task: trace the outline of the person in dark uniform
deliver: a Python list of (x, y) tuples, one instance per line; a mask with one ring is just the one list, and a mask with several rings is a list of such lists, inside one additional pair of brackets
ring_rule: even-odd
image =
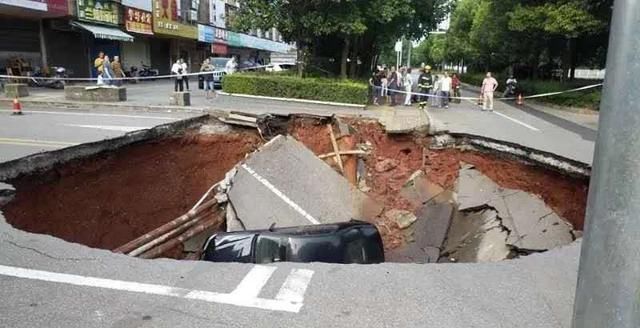
[(425, 94), (430, 94), (433, 86), (433, 77), (431, 73), (431, 67), (427, 65), (424, 69), (421, 70), (421, 73), (418, 79), (418, 84), (419, 90), (422, 95), (420, 97), (419, 108), (424, 109), (428, 103), (429, 97)]

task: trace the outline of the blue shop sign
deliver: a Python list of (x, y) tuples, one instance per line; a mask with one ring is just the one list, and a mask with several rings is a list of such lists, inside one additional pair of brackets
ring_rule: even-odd
[(212, 43), (214, 42), (214, 38), (215, 32), (214, 27), (206, 25), (198, 24), (198, 41), (204, 42), (207, 43)]

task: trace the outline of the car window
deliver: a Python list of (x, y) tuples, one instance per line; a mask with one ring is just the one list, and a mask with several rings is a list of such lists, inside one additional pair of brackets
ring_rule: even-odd
[(359, 238), (347, 243), (345, 250), (345, 263), (359, 263), (361, 264), (366, 263), (365, 238)]
[(259, 236), (257, 240), (255, 252), (255, 263), (268, 263), (285, 261), (284, 257), (285, 255), (286, 243), (286, 239), (272, 236)]

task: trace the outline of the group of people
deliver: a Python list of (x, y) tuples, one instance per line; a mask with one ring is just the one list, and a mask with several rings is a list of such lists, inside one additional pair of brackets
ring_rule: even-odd
[(188, 91), (190, 90), (189, 83), (189, 69), (188, 65), (182, 58), (178, 58), (171, 68), (171, 73), (175, 76), (174, 91), (177, 92), (179, 91), (182, 92), (186, 89)]
[[(411, 106), (414, 100), (418, 101), (422, 109), (430, 102), (432, 107), (444, 108), (448, 108), (450, 102), (460, 102), (460, 81), (458, 77), (455, 73), (450, 76), (446, 71), (442, 77), (431, 73), (431, 67), (423, 65), (420, 69), (420, 74), (416, 82), (415, 81), (410, 67), (391, 68), (381, 67), (377, 68), (370, 80), (370, 84), (373, 90), (373, 105), (379, 105), (383, 100), (391, 106), (395, 106), (401, 103), (406, 106)], [(417, 92), (413, 91), (417, 88)]]
[(98, 73), (97, 82), (98, 85), (109, 85), (120, 86), (123, 81), (119, 79), (125, 77), (124, 71), (121, 64), (118, 56), (114, 56), (112, 61), (108, 55), (107, 55), (102, 51), (100, 51), (97, 58), (94, 61), (94, 66)]

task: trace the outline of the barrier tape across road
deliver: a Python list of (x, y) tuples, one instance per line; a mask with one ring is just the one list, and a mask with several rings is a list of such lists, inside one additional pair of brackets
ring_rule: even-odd
[[(603, 83), (599, 83), (572, 89), (525, 96), (521, 97), (524, 99), (530, 99), (547, 97), (597, 88), (603, 86)], [(64, 78), (56, 77), (13, 76), (12, 75), (0, 75), (0, 79), (20, 79), (29, 80), (33, 79), (44, 80), (81, 81), (97, 81), (99, 78), (72, 78), (68, 77)], [(477, 100), (479, 97), (464, 97), (444, 96), (418, 92), (390, 89), (391, 88), (386, 88), (389, 94), (408, 94), (432, 98), (442, 98), (466, 100)], [(178, 75), (159, 75), (157, 76), (131, 77), (113, 78), (106, 80), (110, 81), (145, 80), (168, 79), (176, 78)], [(179, 75), (183, 77), (206, 75), (218, 73), (226, 73), (226, 70), (214, 70), (216, 71), (188, 73)], [(247, 71), (273, 67), (273, 65), (264, 65), (247, 68), (237, 69), (237, 71)], [(517, 97), (496, 97), (495, 100), (517, 100)], [(382, 87), (374, 86), (373, 88), (377, 90), (383, 89)]]

